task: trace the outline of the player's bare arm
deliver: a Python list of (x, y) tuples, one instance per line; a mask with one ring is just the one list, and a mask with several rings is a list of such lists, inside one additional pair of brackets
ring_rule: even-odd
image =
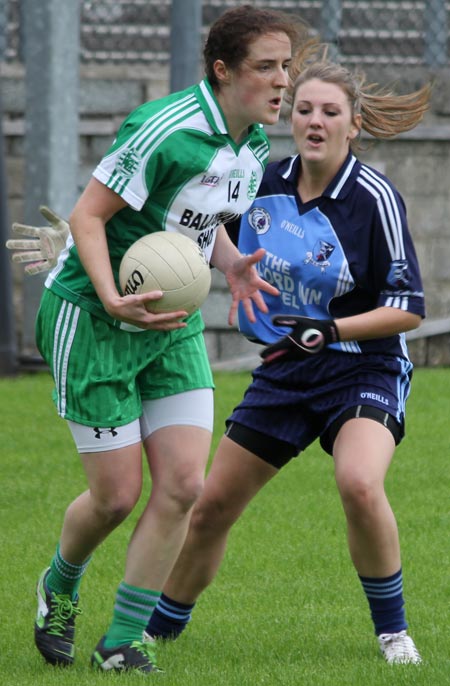
[(154, 314), (146, 309), (145, 304), (162, 296), (162, 291), (154, 291), (146, 294), (122, 296), (117, 290), (112, 271), (106, 237), (105, 225), (111, 217), (126, 206), (125, 201), (118, 195), (92, 177), (70, 216), (71, 231), (84, 267), (91, 280), (102, 303), (109, 315), (117, 319), (144, 329), (173, 330), (187, 325), (178, 320), (186, 314), (182, 312)]
[(366, 340), (391, 336), (418, 328), (423, 318), (419, 315), (393, 307), (380, 307), (368, 312), (340, 319), (334, 320), (340, 336), (340, 341), (362, 340)]
[(285, 361), (289, 359), (305, 359), (312, 355), (316, 355), (321, 352), (329, 345), (340, 341), (367, 340), (388, 337), (411, 330), (418, 327), (422, 320), (421, 316), (413, 313), (401, 310), (397, 308), (384, 306), (368, 312), (336, 320), (324, 320), (301, 316), (276, 315), (271, 318), (275, 326), (291, 328), (291, 332), (284, 336), (274, 343), (264, 348), (261, 353), (264, 363), (268, 364), (281, 359)]

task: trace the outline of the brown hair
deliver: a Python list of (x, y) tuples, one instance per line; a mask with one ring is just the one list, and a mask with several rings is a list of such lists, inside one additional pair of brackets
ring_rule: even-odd
[(249, 45), (257, 38), (268, 33), (279, 32), (285, 33), (290, 40), (294, 51), (298, 46), (301, 40), (305, 40), (308, 32), (307, 25), (300, 20), (292, 16), (279, 11), (258, 8), (248, 5), (244, 5), (226, 10), (211, 26), (203, 51), (204, 66), (206, 75), (212, 86), (219, 86), (214, 70), (214, 62), (220, 58), (230, 69), (237, 69), (249, 53)]
[[(347, 96), (351, 109), (352, 115), (361, 114), (362, 128), (376, 138), (389, 139), (400, 133), (414, 128), (422, 119), (429, 107), (432, 87), (431, 83), (425, 85), (417, 91), (402, 95), (397, 94), (389, 89), (381, 87), (376, 83), (367, 84), (365, 74), (359, 71), (351, 72), (343, 66), (327, 59), (327, 46), (310, 40), (299, 49), (294, 56), (290, 71), (291, 83), (287, 90), (286, 98), (292, 107), (298, 88), (312, 78), (338, 85)], [(358, 148), (358, 142), (355, 138), (352, 147)]]

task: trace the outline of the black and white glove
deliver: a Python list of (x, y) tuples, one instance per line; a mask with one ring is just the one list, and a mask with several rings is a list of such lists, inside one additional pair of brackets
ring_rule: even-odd
[(302, 360), (319, 353), (328, 345), (340, 341), (337, 328), (334, 320), (319, 320), (312, 318), (294, 315), (290, 316), (276, 315), (271, 320), (276, 326), (291, 327), (293, 331), (276, 342), (264, 348), (261, 353), (263, 363), (268, 364), (275, 361)]
[(17, 263), (30, 263), (25, 266), (25, 272), (30, 275), (48, 271), (56, 265), (59, 254), (65, 246), (70, 230), (69, 224), (52, 210), (46, 206), (40, 206), (40, 213), (49, 222), (50, 226), (36, 227), (13, 222), (12, 229), (15, 235), (21, 235), (27, 237), (23, 239), (9, 239), (6, 243), (6, 247), (14, 252), (11, 259)]

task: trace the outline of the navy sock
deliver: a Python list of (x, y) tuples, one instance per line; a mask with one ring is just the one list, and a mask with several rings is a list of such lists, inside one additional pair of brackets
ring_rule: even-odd
[(159, 599), (158, 603), (151, 617), (146, 630), (151, 636), (169, 639), (174, 639), (178, 637), (185, 628), (191, 619), (191, 612), (196, 603), (190, 604), (186, 604), (180, 603), (171, 599), (163, 593)]
[(397, 633), (407, 628), (407, 623), (405, 618), (403, 592), (402, 570), (401, 569), (395, 574), (385, 578), (372, 578), (359, 576), (364, 591), (368, 601), (376, 635), (384, 633)]

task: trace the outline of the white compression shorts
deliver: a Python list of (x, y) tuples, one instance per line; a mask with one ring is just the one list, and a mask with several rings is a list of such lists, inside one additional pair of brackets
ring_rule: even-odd
[(214, 411), (213, 392), (212, 388), (197, 389), (155, 400), (143, 401), (143, 416), (126, 425), (117, 427), (88, 427), (69, 420), (67, 421), (79, 453), (102, 452), (122, 448), (143, 441), (155, 431), (163, 427), (179, 425), (199, 427), (212, 432)]

